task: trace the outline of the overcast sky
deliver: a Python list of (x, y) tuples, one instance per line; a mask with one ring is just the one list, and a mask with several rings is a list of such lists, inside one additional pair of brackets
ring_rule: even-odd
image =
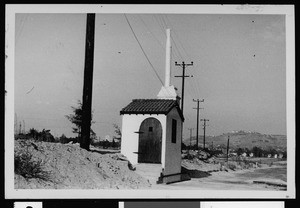
[[(196, 104), (192, 99), (205, 99), (199, 106), (205, 109), (200, 111), (200, 118), (210, 119), (206, 131), (208, 135), (217, 135), (234, 130), (254, 131), (267, 134), (286, 134), (286, 64), (285, 19), (285, 15), (203, 14), (127, 14), (128, 19), (139, 41), (160, 78), (164, 80), (166, 28), (171, 28), (172, 46), (171, 83), (178, 88), (178, 94), (181, 95), (181, 79), (173, 77), (182, 73), (181, 68), (175, 66), (174, 61), (189, 63), (193, 60), (194, 64), (186, 69), (186, 75), (193, 75), (193, 78), (186, 78), (184, 112), (185, 119), (184, 128), (184, 137), (190, 137), (187, 128), (194, 128), (193, 135), (195, 135), (196, 123)], [(75, 136), (72, 132), (72, 125), (64, 116), (72, 113), (71, 106), (77, 106), (77, 101), (82, 99), (85, 42), (86, 14), (28, 14), (16, 14), (15, 43), (15, 111), (18, 121), (25, 121), (26, 131), (33, 127), (39, 130), (50, 129), (53, 136), (59, 136), (63, 133), (68, 136)], [(107, 135), (114, 135), (113, 123), (121, 125), (120, 110), (134, 99), (145, 98), (156, 98), (162, 84), (151, 67), (138, 44), (127, 22), (124, 14), (96, 14), (94, 71), (92, 107), (94, 114), (93, 118), (96, 123), (92, 126), (97, 135), (103, 138)], [(200, 128), (199, 135), (204, 133)]]

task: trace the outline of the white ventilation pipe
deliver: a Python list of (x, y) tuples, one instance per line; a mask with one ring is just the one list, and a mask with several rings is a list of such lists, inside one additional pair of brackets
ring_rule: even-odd
[(171, 67), (170, 69), (171, 59), (171, 46), (170, 33), (170, 29), (167, 29), (166, 32), (167, 36), (166, 47), (166, 55), (165, 72), (165, 87), (171, 86), (170, 85), (170, 77), (171, 75), (170, 76), (171, 71), (170, 73)]

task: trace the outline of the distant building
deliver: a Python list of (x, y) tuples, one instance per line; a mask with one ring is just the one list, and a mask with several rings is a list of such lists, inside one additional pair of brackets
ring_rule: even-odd
[(237, 156), (237, 153), (233, 152), (229, 154), (231, 155), (229, 156)]
[(112, 142), (112, 137), (110, 135), (106, 135), (104, 140), (106, 140), (110, 142)]

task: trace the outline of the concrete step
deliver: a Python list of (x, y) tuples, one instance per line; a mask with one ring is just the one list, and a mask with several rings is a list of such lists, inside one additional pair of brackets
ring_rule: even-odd
[(135, 164), (136, 169), (136, 173), (149, 180), (151, 184), (156, 184), (156, 181), (158, 181), (158, 177), (159, 178), (162, 171), (162, 165), (160, 164), (144, 163), (140, 163), (136, 165)]

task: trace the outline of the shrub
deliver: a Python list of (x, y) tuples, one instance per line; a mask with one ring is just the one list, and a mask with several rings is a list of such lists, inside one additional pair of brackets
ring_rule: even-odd
[(235, 169), (236, 171), (237, 166), (236, 165), (232, 163), (228, 163), (228, 165), (227, 165), (229, 169), (234, 171)]
[(46, 181), (49, 180), (50, 180), (50, 172), (44, 170), (43, 163), (41, 159), (34, 160), (33, 157), (33, 155), (27, 150), (24, 152), (18, 153), (20, 154), (15, 153), (14, 159), (15, 169), (15, 173), (20, 175), (24, 177), (26, 179), (34, 178), (38, 178)]

